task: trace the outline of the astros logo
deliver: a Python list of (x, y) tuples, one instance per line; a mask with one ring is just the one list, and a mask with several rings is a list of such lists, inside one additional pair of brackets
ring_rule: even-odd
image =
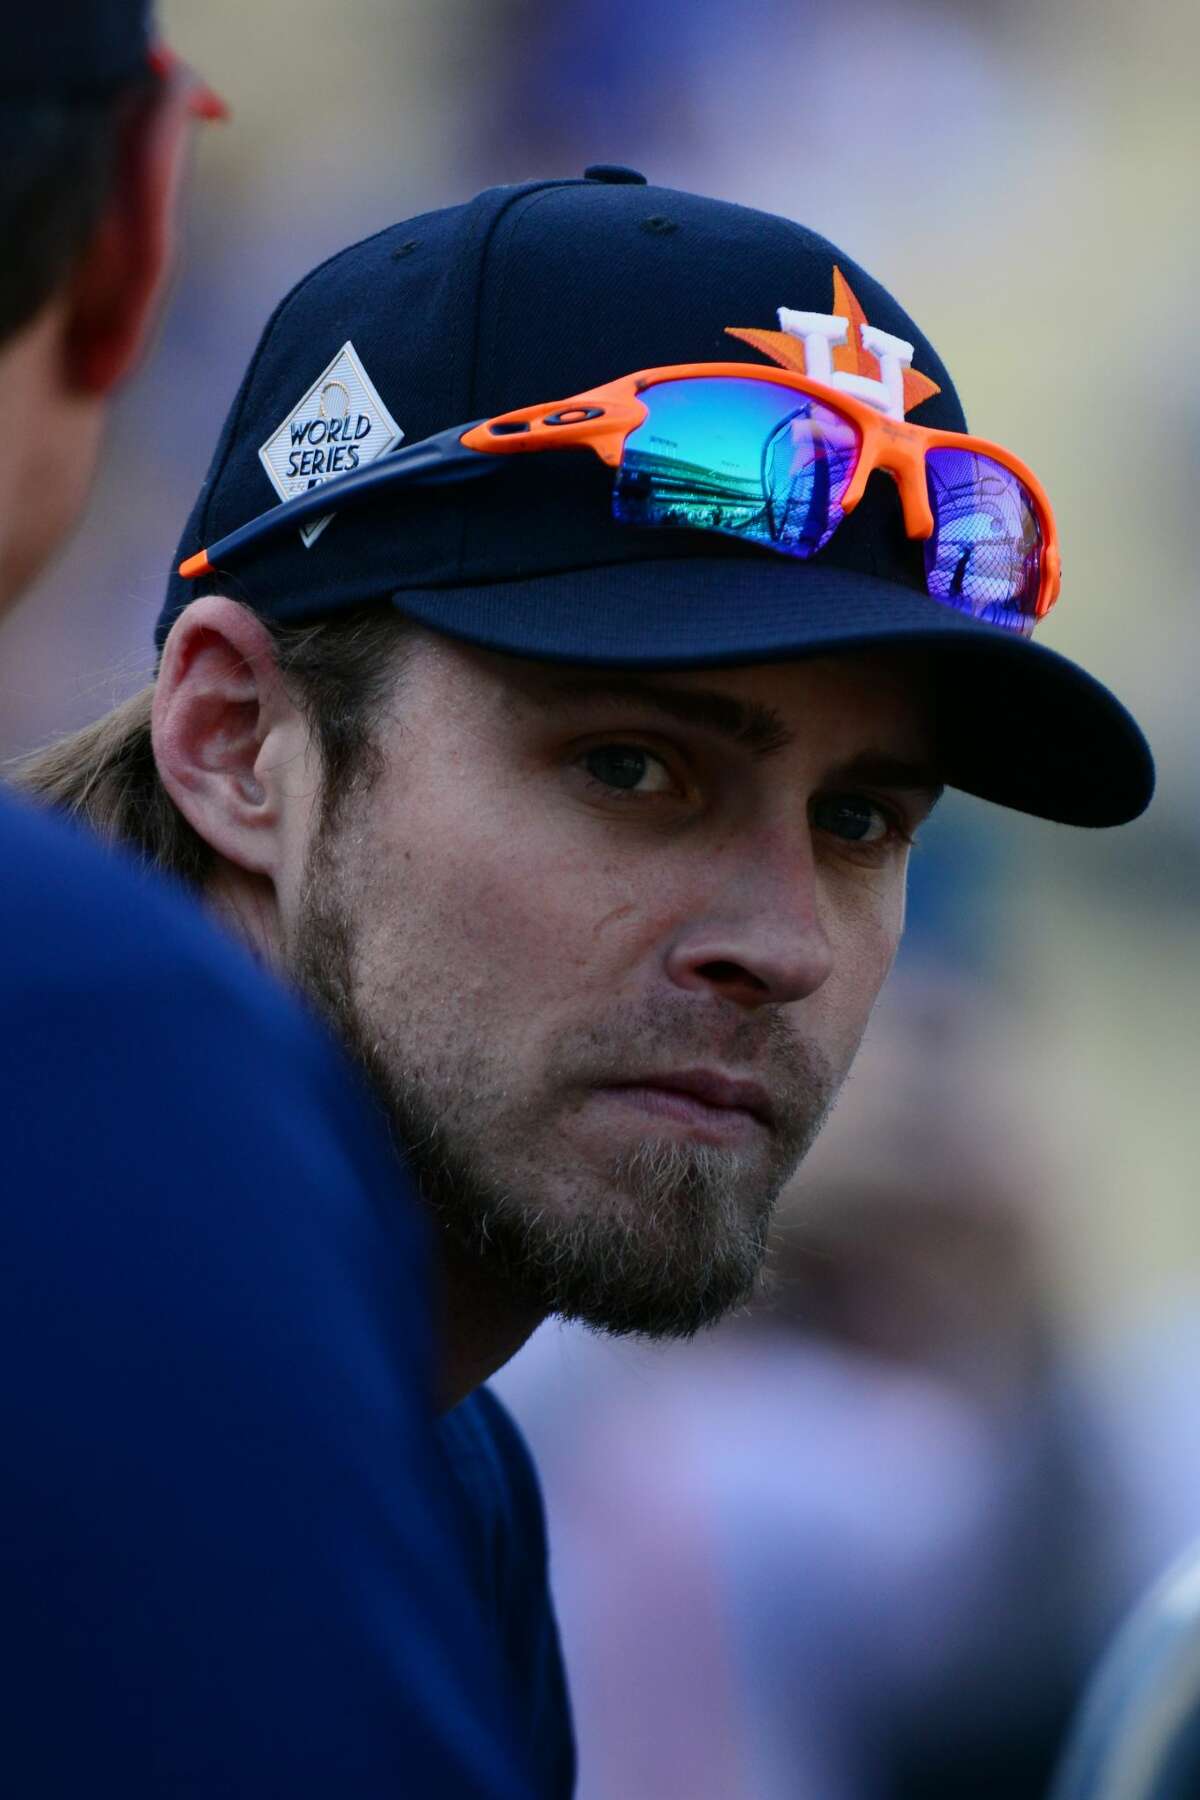
[(862, 307), (839, 268), (834, 269), (834, 314), (823, 314), (778, 308), (779, 331), (729, 327), (726, 333), (746, 342), (786, 369), (832, 385), (872, 405), (892, 418), (901, 418), (921, 402), (941, 391), (937, 384), (910, 368), (914, 345), (868, 324)]

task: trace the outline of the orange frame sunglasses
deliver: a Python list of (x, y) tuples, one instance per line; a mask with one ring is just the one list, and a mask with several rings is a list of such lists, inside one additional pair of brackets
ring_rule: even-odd
[(928, 540), (936, 529), (925, 460), (932, 450), (972, 454), (997, 465), (1019, 484), (1037, 526), (1038, 576), (1036, 595), (1026, 610), (1031, 623), (1045, 616), (1058, 596), (1062, 574), (1057, 529), (1046, 493), (1029, 467), (1002, 446), (969, 434), (923, 427), (888, 415), (834, 385), (785, 370), (733, 362), (676, 364), (639, 371), (555, 402), (535, 404), (452, 429), (390, 453), (366, 467), (336, 477), (272, 509), (180, 564), (179, 575), (188, 580), (228, 567), (267, 538), (371, 496), (392, 485), (424, 485), (468, 479), (502, 466), (500, 459), (554, 449), (587, 449), (616, 472), (622, 468), (628, 437), (650, 417), (645, 391), (681, 381), (719, 379), (766, 384), (807, 396), (851, 425), (859, 443), (849, 485), (838, 499), (839, 522), (860, 503), (872, 472), (883, 469), (897, 484), (905, 529), (909, 538)]

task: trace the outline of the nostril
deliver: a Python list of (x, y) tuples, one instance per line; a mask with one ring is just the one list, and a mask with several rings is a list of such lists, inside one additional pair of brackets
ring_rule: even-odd
[(735, 961), (717, 960), (704, 963), (698, 967), (697, 973), (716, 986), (746, 988), (765, 994), (769, 992), (768, 984)]

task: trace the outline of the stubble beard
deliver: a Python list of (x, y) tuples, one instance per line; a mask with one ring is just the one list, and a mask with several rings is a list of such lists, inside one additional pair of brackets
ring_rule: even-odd
[[(287, 956), (291, 972), (364, 1072), (425, 1201), (453, 1241), (533, 1310), (581, 1322), (605, 1334), (688, 1339), (751, 1299), (761, 1279), (774, 1203), (826, 1118), (841, 1079), (769, 1010), (721, 1020), (721, 1043), (715, 1046), (712, 1011), (682, 998), (674, 1015), (659, 1000), (558, 1036), (544, 1060), (549, 1087), (533, 1096), (513, 1090), (508, 1075), (508, 1047), (471, 1026), (459, 997), (436, 987), (420, 994), (405, 968), (426, 969), (429, 959), (411, 942), (375, 969), (359, 928), (372, 903), (364, 885), (348, 876), (344, 831), (326, 826), (310, 853), (303, 899)], [(649, 1135), (592, 1162), (554, 1130), (582, 1109), (595, 1087), (638, 1071), (711, 1061), (714, 1056), (754, 1067), (778, 1103), (769, 1141), (745, 1150)]]

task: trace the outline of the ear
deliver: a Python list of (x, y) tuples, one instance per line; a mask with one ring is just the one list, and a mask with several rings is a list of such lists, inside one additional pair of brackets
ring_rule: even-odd
[(213, 596), (193, 602), (178, 618), (164, 648), (151, 711), (152, 741), (160, 779), (178, 810), (246, 886), (246, 878), (273, 907), (297, 862), (302, 860), (318, 784), (307, 722), (292, 700), (280, 674), (270, 634), (259, 619), (232, 599)]
[(177, 202), (189, 137), (190, 100), (185, 78), (169, 75), (130, 111), (120, 130), (116, 169), (109, 201), (70, 281), (65, 374), (69, 387), (92, 396), (105, 395), (129, 373), (144, 349), (158, 313), (158, 307), (175, 252)]

